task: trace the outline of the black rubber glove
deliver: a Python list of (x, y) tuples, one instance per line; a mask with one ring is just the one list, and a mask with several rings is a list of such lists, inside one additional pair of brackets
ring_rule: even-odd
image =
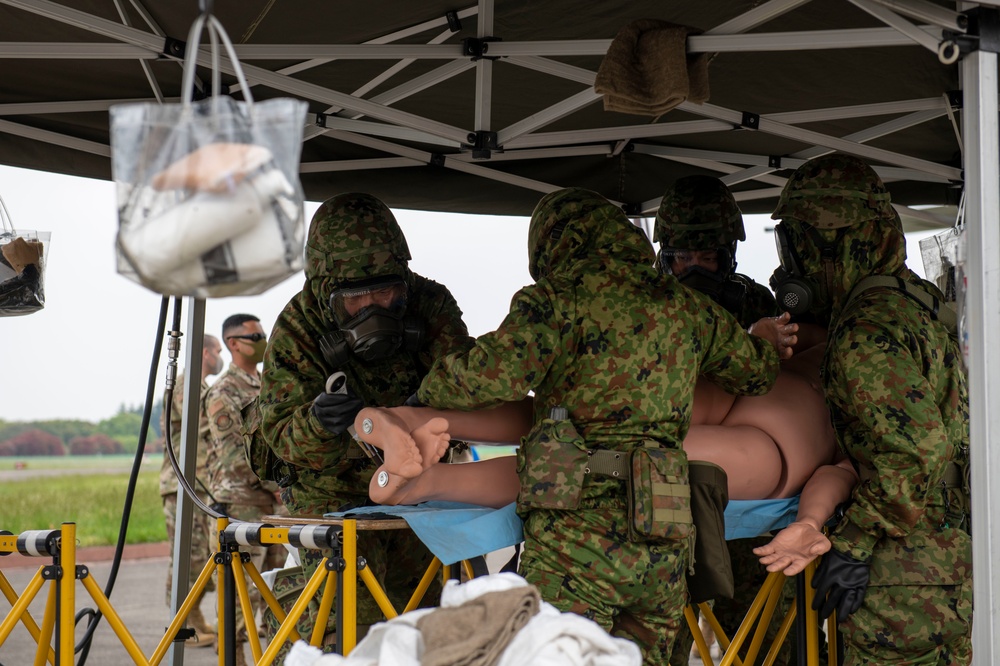
[(312, 404), (312, 412), (324, 428), (332, 435), (340, 435), (353, 423), (357, 414), (364, 406), (363, 401), (349, 390), (343, 393), (330, 393), (324, 392), (318, 395)]
[(812, 586), (817, 590), (811, 607), (818, 612), (821, 619), (826, 620), (836, 609), (839, 621), (859, 609), (863, 601), (869, 580), (870, 563), (857, 560), (846, 554), (832, 549), (824, 555), (815, 575), (812, 580)]
[(403, 405), (411, 407), (425, 407), (426, 405), (419, 400), (415, 391), (404, 401)]

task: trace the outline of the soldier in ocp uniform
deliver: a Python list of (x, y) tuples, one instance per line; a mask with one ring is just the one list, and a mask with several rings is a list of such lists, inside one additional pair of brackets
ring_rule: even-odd
[[(174, 547), (178, 485), (177, 477), (165, 451), (159, 479), (159, 489), (162, 501), (169, 545), (169, 562), (166, 583), (166, 596), (168, 607), (171, 599), (174, 562)], [(193, 586), (199, 577), (201, 569), (214, 553), (209, 540), (215, 525), (209, 515), (196, 507), (193, 513), (191, 533), (191, 563), (189, 575), (189, 586)], [(209, 428), (203, 409), (199, 408), (199, 422), (194, 489), (204, 503), (209, 504), (207, 458), (209, 442)], [(204, 380), (211, 375), (216, 375), (223, 371), (224, 365), (221, 356), (221, 344), (215, 336), (205, 334), (202, 352), (202, 379), (200, 393), (202, 401), (210, 385)], [(183, 374), (178, 374), (171, 404), (171, 446), (179, 462), (184, 396), (184, 383)], [(200, 599), (194, 605), (188, 617), (188, 623), (196, 632), (191, 645), (201, 647), (212, 645), (215, 639), (215, 629), (206, 619), (200, 608)], [(214, 579), (209, 579), (205, 589), (209, 591), (214, 590)], [(165, 410), (161, 415), (161, 432), (165, 433)]]
[[(346, 430), (362, 406), (399, 406), (414, 392), (433, 361), (444, 354), (469, 348), (472, 342), (458, 305), (446, 287), (413, 273), (407, 266), (411, 256), (400, 226), (387, 206), (370, 194), (341, 194), (323, 203), (312, 218), (306, 246), (306, 284), (278, 316), (265, 359), (260, 402), (261, 432), (279, 462), (275, 478), (283, 488), (283, 500), (292, 515), (317, 515), (367, 503), (369, 483), (375, 468)], [(404, 608), (431, 556), (411, 532), (394, 530), (360, 533), (357, 548), (397, 609)], [(359, 636), (384, 617), (364, 586), (358, 589)], [(309, 577), (321, 561), (321, 551), (301, 550), (304, 574)], [(327, 379), (338, 370), (346, 375), (346, 393), (326, 393)], [(312, 631), (318, 609), (318, 599), (311, 604), (298, 631)], [(425, 598), (425, 605), (437, 604), (441, 585), (434, 583)], [(328, 643), (335, 625), (335, 618), (329, 618)]]
[(690, 561), (691, 511), (682, 491), (687, 482), (687, 462), (681, 444), (690, 422), (692, 397), (698, 374), (706, 374), (735, 394), (763, 394), (774, 382), (778, 365), (776, 350), (750, 336), (722, 309), (703, 295), (682, 288), (673, 276), (660, 276), (653, 266), (654, 254), (648, 239), (618, 208), (596, 193), (572, 187), (545, 196), (536, 207), (529, 224), (529, 272), (536, 282), (514, 295), (508, 315), (496, 331), (480, 337), (471, 351), (439, 359), (422, 383), (416, 397), (431, 407), (470, 410), (520, 400), (534, 390), (534, 429), (522, 440), (517, 465), (521, 488), (517, 507), (524, 520), (525, 551), (520, 564), (525, 577), (558, 609), (586, 615), (610, 631), (637, 641), (648, 664), (666, 664), (686, 601), (685, 573)]
[[(828, 345), (823, 364), (823, 385), (839, 443), (858, 470), (861, 481), (843, 518), (831, 533), (832, 550), (824, 557), (814, 579), (817, 606), (824, 617), (836, 610), (846, 644), (845, 664), (971, 664), (972, 564), (967, 478), (969, 435), (967, 383), (959, 344), (933, 303), (945, 300), (936, 287), (907, 269), (904, 233), (883, 183), (868, 165), (854, 157), (836, 154), (810, 160), (797, 169), (786, 184), (774, 214), (781, 266), (772, 280), (779, 300), (794, 304), (819, 321), (829, 321)], [(888, 278), (867, 288), (871, 275)]]
[[(211, 387), (204, 398), (204, 408), (209, 427), (209, 449), (206, 463), (209, 475), (209, 488), (215, 508), (231, 518), (251, 522), (259, 522), (262, 516), (274, 513), (275, 495), (250, 469), (243, 448), (241, 411), (256, 398), (260, 390), (260, 378), (256, 365), (262, 361), (267, 341), (258, 317), (246, 314), (237, 314), (226, 318), (222, 328), (223, 340), (233, 359), (225, 373)], [(236, 613), (236, 665), (245, 664), (246, 626), (241, 612)], [(243, 547), (258, 571), (263, 571), (267, 548), (262, 546)], [(249, 586), (253, 609), (262, 604), (255, 586)]]
[[(749, 329), (759, 319), (780, 315), (773, 295), (768, 288), (749, 277), (735, 272), (737, 243), (746, 239), (742, 213), (733, 195), (721, 180), (704, 174), (681, 177), (667, 190), (657, 211), (653, 239), (661, 244), (656, 263), (662, 272), (674, 275), (685, 286), (706, 294), (732, 314), (743, 328)], [(727, 542), (735, 581), (733, 598), (716, 598), (713, 612), (728, 636), (733, 637), (767, 574), (752, 549), (770, 542), (769, 536)], [(769, 642), (777, 635), (782, 618), (794, 596), (794, 582), (788, 581), (766, 637)], [(680, 666), (687, 663), (693, 640), (686, 623), (682, 627), (671, 663)], [(791, 649), (786, 643), (778, 654), (775, 665), (787, 664)], [(744, 657), (749, 646), (748, 642), (740, 654)]]

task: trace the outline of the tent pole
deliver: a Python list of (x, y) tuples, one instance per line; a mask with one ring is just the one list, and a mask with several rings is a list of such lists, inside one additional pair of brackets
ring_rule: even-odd
[(974, 584), (974, 603), (977, 619), (973, 627), (973, 650), (976, 664), (1000, 664), (1000, 634), (996, 625), (996, 614), (1000, 600), (1000, 574), (994, 558), (1000, 554), (1000, 490), (995, 482), (1000, 474), (1000, 410), (990, 408), (990, 402), (1000, 396), (1000, 169), (998, 139), (997, 54), (979, 50), (968, 54), (961, 62), (962, 85), (964, 90), (963, 132), (966, 196), (966, 246), (968, 361), (969, 381)]
[[(185, 476), (195, 488), (196, 465), (200, 416), (202, 356), (205, 316), (205, 299), (184, 298), (184, 302), (187, 309), (186, 344), (184, 348), (184, 386), (176, 386), (174, 390), (183, 390), (184, 394), (179, 463)], [(191, 535), (193, 524), (193, 503), (178, 485), (173, 553), (172, 586), (170, 604), (170, 618), (175, 617), (188, 593), (191, 562)], [(165, 663), (175, 666), (182, 666), (184, 661), (183, 643), (173, 642), (167, 653)], [(197, 562), (200, 568), (205, 562)]]

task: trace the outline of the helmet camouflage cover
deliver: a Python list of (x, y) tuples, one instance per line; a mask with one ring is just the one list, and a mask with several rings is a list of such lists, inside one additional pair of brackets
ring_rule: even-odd
[(807, 161), (794, 172), (785, 185), (772, 218), (777, 219), (792, 218), (821, 229), (835, 229), (864, 223), (877, 219), (892, 220), (894, 215), (889, 194), (880, 178), (868, 164), (858, 158), (843, 154), (832, 154)]
[(746, 239), (741, 211), (733, 195), (723, 182), (714, 177), (698, 175), (679, 178), (663, 197), (656, 215), (653, 240), (660, 243), (661, 247), (682, 250), (709, 250), (719, 248), (735, 249), (735, 244)]

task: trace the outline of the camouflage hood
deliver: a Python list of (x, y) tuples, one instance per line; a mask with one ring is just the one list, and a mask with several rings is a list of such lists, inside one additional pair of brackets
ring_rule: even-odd
[(581, 188), (565, 188), (546, 195), (537, 205), (530, 220), (528, 234), (529, 273), (535, 281), (558, 274), (572, 274), (574, 265), (585, 259), (602, 258), (605, 264), (620, 261), (630, 265), (652, 266), (654, 258), (652, 247), (642, 230), (632, 224), (622, 210), (597, 193)]
[(679, 178), (664, 195), (656, 215), (653, 240), (668, 248), (688, 250), (709, 250), (719, 248), (735, 248), (736, 242), (746, 240), (742, 214), (733, 195), (722, 181), (710, 176), (695, 175)]
[(811, 312), (820, 321), (834, 321), (840, 314), (852, 289), (861, 279), (870, 275), (896, 275), (908, 280), (918, 279), (906, 267), (906, 243), (899, 217), (890, 204), (890, 197), (878, 175), (864, 161), (845, 155), (835, 154), (808, 161), (796, 170), (784, 188), (777, 208), (772, 217), (781, 221), (781, 229), (793, 260), (799, 265), (800, 274), (818, 286), (818, 300)]
[(324, 309), (334, 288), (353, 281), (386, 275), (397, 275), (411, 285), (411, 275), (407, 265), (411, 257), (405, 238), (391, 210), (377, 198), (364, 193), (349, 193), (335, 196), (322, 204), (311, 220), (305, 251), (306, 263), (306, 288)]

